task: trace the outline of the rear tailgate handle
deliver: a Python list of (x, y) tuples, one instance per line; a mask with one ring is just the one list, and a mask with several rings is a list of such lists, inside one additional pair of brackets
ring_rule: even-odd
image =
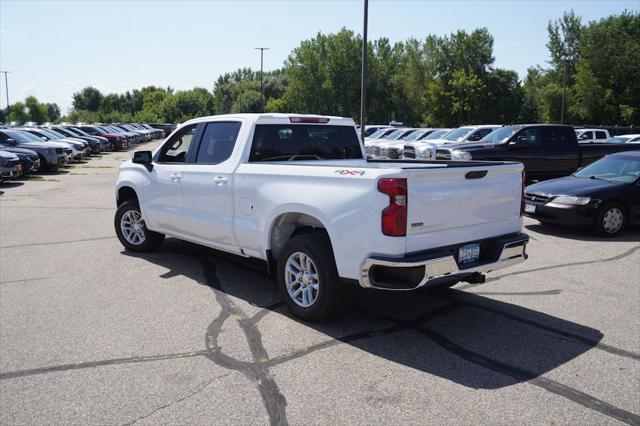
[(475, 171), (471, 171), (465, 174), (466, 179), (479, 179), (485, 177), (487, 174), (487, 170), (479, 170)]

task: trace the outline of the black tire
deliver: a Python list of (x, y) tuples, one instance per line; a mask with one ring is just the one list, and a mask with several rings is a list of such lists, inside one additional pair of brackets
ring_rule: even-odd
[(609, 202), (602, 205), (599, 209), (594, 222), (593, 227), (594, 232), (599, 235), (605, 237), (614, 237), (620, 233), (625, 227), (627, 219), (626, 210), (624, 206), (616, 202)]
[[(296, 316), (306, 321), (317, 321), (331, 317), (338, 311), (341, 305), (341, 288), (330, 241), (327, 235), (323, 233), (309, 233), (295, 236), (285, 244), (280, 254), (277, 264), (277, 281), (281, 296), (292, 313)], [(302, 253), (310, 258), (315, 268), (318, 280), (318, 286), (316, 298), (310, 306), (306, 307), (300, 306), (289, 293), (287, 288), (286, 267), (291, 256), (296, 253)]]
[(129, 212), (134, 212), (141, 217), (141, 212), (137, 200), (129, 200), (121, 203), (116, 212), (114, 220), (114, 225), (117, 236), (119, 240), (126, 250), (137, 252), (148, 252), (156, 249), (160, 246), (164, 239), (165, 235), (152, 231), (146, 228), (143, 217), (140, 223), (139, 229), (145, 237), (141, 242), (137, 244), (128, 240), (123, 233), (121, 224), (124, 216)]

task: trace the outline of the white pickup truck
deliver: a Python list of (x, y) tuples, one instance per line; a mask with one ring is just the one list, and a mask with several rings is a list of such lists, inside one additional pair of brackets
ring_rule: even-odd
[(139, 151), (121, 166), (116, 186), (117, 210), (114, 223), (117, 236), (127, 250), (148, 251), (158, 247), (166, 235), (246, 257), (261, 259), (273, 274), (288, 306), (294, 314), (306, 320), (317, 320), (330, 314), (339, 306), (341, 289), (349, 283), (376, 289), (401, 290), (482, 279), (485, 273), (524, 261), (528, 237), (522, 233), (523, 166), (518, 163), (455, 161), (419, 162), (367, 161), (352, 119), (288, 114), (239, 114), (198, 118), (182, 124), (156, 151)]

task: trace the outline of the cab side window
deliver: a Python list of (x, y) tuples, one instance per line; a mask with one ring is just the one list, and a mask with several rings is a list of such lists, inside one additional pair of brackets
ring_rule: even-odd
[(538, 129), (534, 128), (529, 128), (524, 130), (518, 135), (519, 139), (520, 137), (524, 137), (526, 140), (528, 145), (531, 146), (539, 146), (540, 144), (540, 132)]
[(569, 132), (575, 132), (569, 128), (568, 131), (564, 128), (560, 127), (551, 127), (543, 127), (543, 137), (545, 146), (564, 146), (570, 144), (571, 139), (570, 138)]
[(597, 131), (595, 132), (596, 136), (596, 139), (598, 139), (602, 140), (607, 139), (606, 134), (604, 131)]
[(163, 146), (158, 162), (163, 163), (184, 163), (190, 146), (193, 140), (195, 132), (196, 132), (197, 124), (191, 124), (193, 125), (186, 126)]
[(218, 164), (224, 162), (231, 156), (241, 124), (240, 122), (213, 122), (207, 124), (201, 140), (195, 162), (198, 164)]

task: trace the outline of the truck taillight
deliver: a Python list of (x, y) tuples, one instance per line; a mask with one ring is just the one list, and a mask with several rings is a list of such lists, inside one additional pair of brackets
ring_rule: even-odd
[(383, 178), (378, 181), (377, 190), (389, 196), (389, 204), (386, 208), (382, 210), (381, 219), (382, 231), (384, 235), (391, 236), (406, 236), (407, 216), (408, 199), (407, 188), (407, 180), (404, 178)]
[(523, 216), (525, 211), (525, 195), (524, 195), (526, 183), (526, 174), (525, 170), (522, 171), (521, 192), (521, 201), (520, 212), (520, 216)]

